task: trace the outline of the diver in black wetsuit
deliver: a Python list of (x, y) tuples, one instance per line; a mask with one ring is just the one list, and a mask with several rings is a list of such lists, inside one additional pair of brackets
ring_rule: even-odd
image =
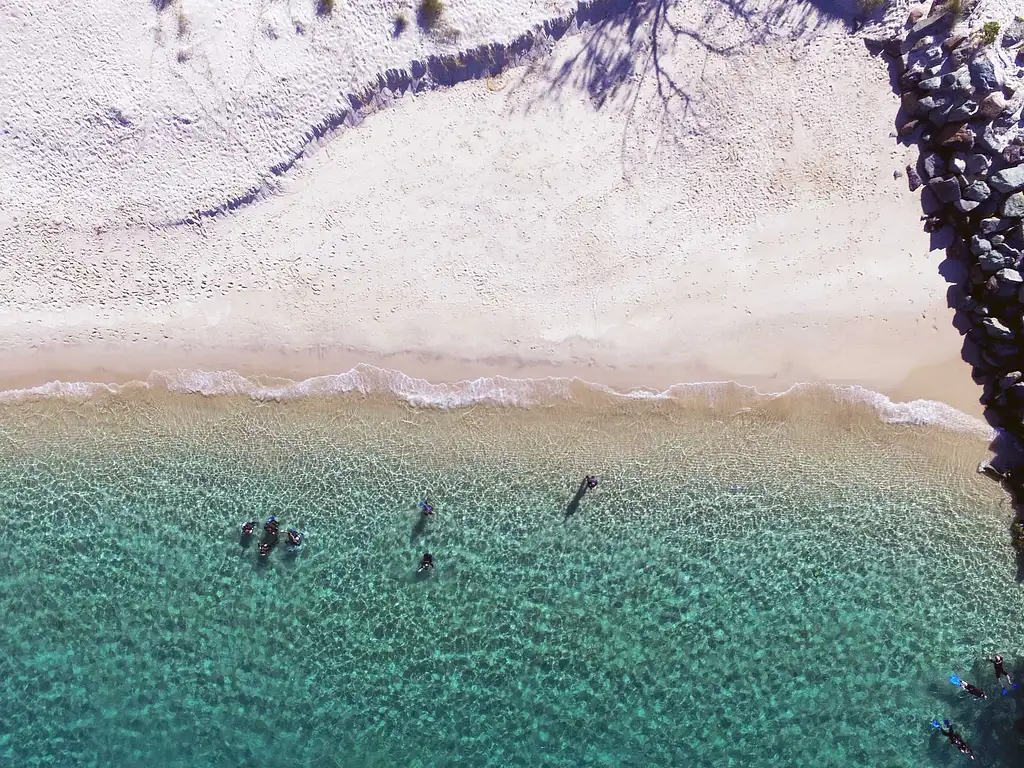
[(245, 523), (242, 527), (242, 535), (248, 537), (253, 535), (255, 527), (257, 523), (256, 519)]
[(303, 535), (295, 529), (290, 529), (286, 532), (287, 540), (287, 544), (291, 547), (297, 547), (301, 546)]
[(584, 480), (584, 482), (587, 491), (594, 490), (598, 485), (601, 479), (597, 476), (587, 475)]
[(1005, 695), (1007, 687), (1018, 687), (1013, 685), (1012, 681), (1005, 668), (1003, 657), (998, 653), (988, 660), (994, 665), (994, 669), (997, 682), (1002, 686), (1002, 678), (1006, 677), (1006, 685), (1003, 687)]
[(959, 684), (961, 688), (969, 694), (978, 699), (986, 699), (987, 697), (984, 690), (965, 681), (961, 680)]
[(279, 540), (279, 523), (275, 516), (271, 515), (267, 520), (264, 526), (265, 535), (259, 546), (259, 555), (262, 557), (268, 557), (273, 547), (276, 546)]
[(420, 502), (420, 507), (422, 510), (424, 516), (431, 516), (435, 514), (434, 508), (432, 504), (425, 500)]
[(973, 760), (975, 757), (969, 745), (964, 740), (960, 734), (953, 729), (948, 720), (944, 720), (945, 728), (939, 729), (949, 740), (951, 744), (957, 748), (962, 753), (968, 756)]
[(422, 573), (434, 569), (434, 559), (430, 552), (426, 552), (421, 559), (416, 573)]

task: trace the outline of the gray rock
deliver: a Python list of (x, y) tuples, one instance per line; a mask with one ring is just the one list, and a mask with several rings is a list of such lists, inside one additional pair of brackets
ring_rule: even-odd
[(926, 186), (921, 191), (920, 203), (922, 211), (929, 216), (936, 214), (942, 210), (943, 204), (938, 200), (930, 187)]
[(1002, 44), (1003, 47), (1011, 47), (1023, 41), (1024, 41), (1024, 18), (1017, 18), (1003, 29)]
[(1002, 269), (1015, 267), (1015, 260), (1011, 257), (1007, 256), (997, 251), (991, 251), (978, 256), (978, 265), (985, 274), (992, 274)]
[[(982, 220), (979, 225), (980, 230), (983, 234), (987, 234), (999, 232), (1007, 230), (1014, 226), (1015, 220), (996, 217), (991, 217)], [(974, 241), (982, 242), (982, 238), (976, 235), (972, 239), (972, 252), (974, 252)], [(991, 245), (986, 239), (985, 241), (988, 246), (987, 250), (991, 250)]]
[(935, 109), (939, 109), (948, 108), (952, 106), (954, 102), (954, 97), (944, 94), (931, 94), (926, 96), (918, 101), (918, 107), (921, 113), (929, 112)]
[(947, 89), (964, 93), (969, 93), (973, 91), (971, 74), (968, 67), (963, 67), (953, 72), (941, 76), (941, 87)]
[(1005, 242), (998, 245), (994, 250), (1011, 259), (1017, 265), (1024, 254), (1024, 252), (1021, 247), (1016, 247), (1008, 242)]
[(991, 191), (989, 187), (984, 181), (979, 180), (973, 182), (966, 187), (963, 192), (963, 198), (967, 200), (974, 201), (980, 203), (987, 199), (991, 195)]
[(1004, 200), (1002, 204), (1000, 212), (1005, 217), (1024, 218), (1024, 192), (1017, 192)]
[(978, 116), (983, 119), (988, 120), (993, 120), (1004, 111), (1006, 105), (1006, 101), (1001, 92), (996, 91), (986, 96), (982, 101), (978, 111)]
[(943, 87), (942, 76), (936, 76), (928, 78), (922, 80), (918, 83), (918, 87), (922, 90), (927, 91), (934, 91)]
[(1001, 149), (1001, 154), (1004, 162), (1008, 165), (1015, 165), (1024, 164), (1024, 146), (1015, 144), (1011, 144)]
[(979, 256), (989, 252), (993, 249), (991, 243), (988, 239), (983, 238), (978, 235), (974, 235), (971, 239), (970, 249), (971, 253)]
[(979, 105), (974, 101), (969, 99), (962, 104), (954, 108), (948, 113), (947, 118), (950, 122), (957, 121), (962, 121), (972, 118), (979, 110)]
[(974, 153), (967, 156), (967, 172), (976, 176), (986, 175), (991, 164), (991, 159), (986, 155), (979, 153)]
[(957, 152), (951, 158), (948, 164), (950, 171), (958, 175), (963, 175), (966, 171), (966, 157), (965, 153)]
[(969, 67), (973, 82), (977, 88), (987, 91), (998, 91), (1004, 86), (1004, 78), (1002, 65), (990, 50), (984, 49), (970, 59)]
[(1017, 165), (1003, 170), (989, 176), (989, 185), (998, 192), (1007, 193), (1015, 192), (1024, 188), (1024, 165)]
[(1021, 276), (1020, 272), (1015, 269), (1009, 268), (1003, 268), (996, 273), (995, 277), (1000, 284), (1004, 285), (1009, 285), (1013, 287), (1013, 293), (1016, 293), (1024, 283), (1024, 277)]
[(980, 206), (982, 202), (967, 200), (962, 198), (954, 201), (953, 206), (959, 211), (966, 214), (971, 212)]
[(1005, 342), (994, 342), (988, 346), (994, 353), (1004, 358), (1014, 356), (1018, 354), (1019, 350), (1016, 345)]
[(1018, 402), (1024, 400), (1024, 383), (1014, 383), (1006, 389), (1006, 394), (1010, 399), (1018, 401)]
[(1008, 339), (1014, 338), (1014, 332), (996, 318), (987, 317), (982, 321), (982, 325), (987, 333), (993, 338)]
[(943, 177), (931, 179), (928, 184), (937, 198), (940, 202), (949, 204), (961, 199), (961, 193), (959, 184), (955, 178)]
[(905, 49), (908, 50), (922, 38), (926, 35), (938, 35), (944, 37), (949, 28), (952, 24), (953, 19), (947, 14), (936, 13), (926, 17), (918, 22), (910, 29), (904, 42)]
[(922, 186), (923, 182), (917, 169), (910, 165), (906, 165), (906, 172), (909, 188), (911, 192), (915, 191)]
[(938, 131), (934, 139), (935, 143), (943, 147), (950, 149), (970, 150), (974, 145), (975, 139), (975, 135), (974, 131), (969, 123), (950, 123)]
[(1024, 373), (1017, 371), (1012, 371), (1003, 375), (999, 380), (999, 384), (1001, 388), (1005, 389), (1015, 384), (1023, 378), (1024, 378)]
[(929, 152), (922, 156), (922, 168), (926, 178), (930, 180), (943, 175), (947, 169), (946, 163), (941, 156), (933, 152)]

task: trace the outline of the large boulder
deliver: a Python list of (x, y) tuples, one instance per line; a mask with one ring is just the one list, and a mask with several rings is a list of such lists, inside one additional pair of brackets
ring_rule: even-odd
[(986, 333), (993, 338), (1006, 339), (1011, 339), (1015, 336), (1014, 332), (999, 320), (991, 317), (987, 317), (982, 321), (982, 325)]
[(934, 93), (921, 98), (918, 102), (918, 108), (921, 113), (926, 113), (938, 109), (950, 108), (954, 103), (954, 97), (948, 94)]
[(950, 123), (937, 132), (934, 140), (936, 144), (949, 149), (953, 149), (970, 150), (974, 145), (975, 136), (968, 123)]
[(986, 91), (996, 91), (1002, 89), (1005, 82), (1001, 63), (990, 49), (984, 48), (969, 60), (969, 68), (973, 83), (978, 89)]
[[(980, 231), (984, 234), (989, 234), (1006, 231), (1012, 228), (1016, 222), (1012, 219), (996, 217), (991, 217), (980, 220), (979, 227)], [(989, 240), (981, 238), (976, 234), (972, 239), (972, 252), (974, 252), (975, 242), (979, 243), (984, 242), (987, 247), (985, 250), (991, 250), (991, 244)]]
[(1024, 218), (1024, 192), (1016, 192), (1005, 199), (1002, 204), (1000, 211), (1004, 217)]
[(1005, 194), (1015, 192), (1024, 188), (1024, 165), (1018, 165), (1006, 168), (990, 176), (989, 181), (990, 186), (997, 191)]
[(961, 199), (961, 192), (959, 184), (955, 177), (939, 177), (930, 180), (928, 183), (929, 187), (940, 202), (950, 204)]
[(922, 169), (925, 176), (928, 180), (941, 176), (946, 173), (947, 165), (941, 156), (934, 152), (928, 152), (922, 156)]
[(1016, 296), (1024, 283), (1024, 279), (1016, 269), (1008, 268), (1002, 268), (994, 275), (998, 285), (997, 292), (1000, 296), (1005, 297)]
[(1002, 47), (1011, 47), (1024, 41), (1024, 18), (1018, 17), (1003, 29), (1002, 42)]
[(955, 122), (964, 121), (970, 119), (979, 111), (979, 107), (978, 103), (970, 99), (955, 107), (948, 113), (947, 118), (950, 122)]
[(992, 191), (984, 181), (978, 180), (967, 185), (963, 192), (963, 198), (971, 201), (982, 202), (990, 197)]
[(974, 153), (967, 156), (967, 172), (976, 176), (982, 176), (987, 174), (992, 162), (990, 157), (982, 153)]
[(977, 256), (980, 256), (989, 252), (992, 250), (992, 245), (989, 239), (983, 238), (979, 235), (975, 235), (971, 238), (970, 249), (971, 253)]
[(980, 119), (992, 120), (1002, 113), (1006, 107), (1006, 101), (1001, 92), (996, 91), (986, 96), (982, 101), (978, 110), (977, 115)]

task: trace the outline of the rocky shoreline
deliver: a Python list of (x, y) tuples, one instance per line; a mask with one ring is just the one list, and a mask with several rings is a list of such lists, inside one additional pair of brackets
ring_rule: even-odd
[[(1014, 453), (1024, 458), (1024, 121), (1024, 18), (972, 21), (967, 4), (949, 0), (928, 6), (913, 6), (902, 28), (865, 38), (868, 47), (887, 58), (902, 103), (896, 122), (897, 136), (919, 149), (918, 161), (905, 169), (911, 191), (920, 189), (924, 226), (939, 243), (948, 242), (945, 274), (952, 284), (949, 296), (958, 329), (965, 335), (964, 357), (973, 367), (974, 379), (983, 386), (982, 400), (989, 423), (1013, 440)], [(1016, 500), (1024, 501), (1024, 460), (997, 456), (998, 470), (990, 470), (1006, 481)]]

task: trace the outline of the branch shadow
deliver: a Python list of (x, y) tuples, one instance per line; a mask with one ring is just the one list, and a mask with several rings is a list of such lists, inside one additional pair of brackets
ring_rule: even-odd
[(676, 0), (602, 0), (579, 7), (567, 31), (580, 33), (579, 49), (567, 57), (550, 55), (533, 61), (517, 89), (528, 90), (519, 109), (527, 112), (570, 93), (584, 93), (597, 111), (614, 102), (629, 111), (623, 139), (630, 134), (638, 115), (654, 113), (664, 136), (677, 139), (701, 130), (694, 87), (705, 82), (707, 66), (712, 59), (733, 57), (774, 40), (808, 42), (827, 26), (840, 22), (852, 30), (859, 24), (854, 0), (711, 0), (702, 12)]

